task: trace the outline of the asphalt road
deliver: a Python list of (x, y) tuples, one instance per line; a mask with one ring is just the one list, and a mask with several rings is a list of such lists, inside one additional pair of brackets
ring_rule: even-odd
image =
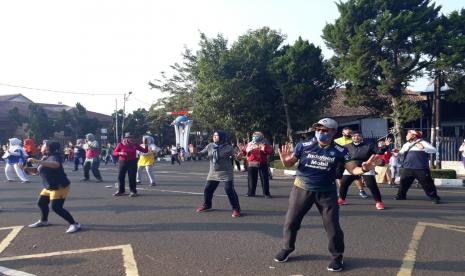
[[(105, 183), (79, 182), (83, 171), (72, 172), (70, 164), (65, 167), (72, 182), (72, 190), (65, 206), (82, 226), (82, 231), (71, 235), (64, 233), (67, 228), (66, 223), (51, 211), (49, 220), (53, 226), (35, 229), (15, 227), (27, 225), (38, 220), (39, 212), (35, 202), (41, 187), (39, 178), (34, 176), (31, 183), (0, 183), (0, 272), (9, 269), (37, 275), (327, 275), (326, 266), (330, 260), (325, 232), (315, 207), (308, 213), (299, 232), (296, 250), (286, 263), (274, 263), (273, 258), (281, 246), (282, 230), (292, 178), (271, 179), (272, 200), (260, 196), (249, 198), (243, 196), (246, 192), (246, 173), (235, 173), (235, 182), (243, 214), (241, 218), (232, 218), (229, 204), (221, 184), (213, 200), (213, 211), (199, 214), (194, 211), (202, 202), (204, 184), (208, 168), (208, 162), (184, 162), (181, 166), (163, 162), (157, 164), (157, 186), (152, 188), (145, 184), (138, 186), (140, 196), (135, 198), (111, 196), (115, 189), (104, 187), (115, 183), (117, 170), (111, 165), (100, 167)], [(346, 250), (344, 275), (465, 275), (465, 189), (441, 188), (439, 192), (444, 204), (432, 205), (421, 189), (411, 189), (407, 201), (393, 201), (395, 189), (388, 187), (381, 188), (386, 210), (377, 211), (371, 198), (364, 200), (357, 195), (355, 188), (351, 187), (346, 206), (341, 207), (341, 222), (345, 235)], [(256, 194), (262, 194), (259, 187)]]

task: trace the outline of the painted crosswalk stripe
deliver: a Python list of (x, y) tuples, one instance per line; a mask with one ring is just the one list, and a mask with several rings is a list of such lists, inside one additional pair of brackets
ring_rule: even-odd
[(36, 275), (32, 274), (16, 270), (7, 268), (7, 267), (0, 266), (0, 274), (11, 276), (34, 276)]

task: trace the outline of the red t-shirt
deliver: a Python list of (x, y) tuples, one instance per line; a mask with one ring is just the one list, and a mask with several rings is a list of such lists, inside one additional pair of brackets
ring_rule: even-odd
[[(139, 151), (144, 153), (148, 153), (148, 149), (140, 146), (139, 144), (128, 144), (124, 145), (120, 142), (116, 147), (113, 153), (114, 156), (119, 156), (119, 160), (133, 160), (137, 159), (136, 153)], [(124, 152), (128, 155), (122, 155), (118, 154), (121, 152)]]

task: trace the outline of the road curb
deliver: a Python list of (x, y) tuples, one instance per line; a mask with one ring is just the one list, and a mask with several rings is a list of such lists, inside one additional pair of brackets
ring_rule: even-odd
[(434, 179), (434, 183), (436, 187), (464, 187), (465, 185), (465, 183), (463, 179)]

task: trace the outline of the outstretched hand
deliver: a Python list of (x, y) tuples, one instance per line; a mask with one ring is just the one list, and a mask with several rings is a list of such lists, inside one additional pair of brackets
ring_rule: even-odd
[(371, 157), (366, 161), (362, 163), (362, 167), (364, 171), (369, 171), (375, 168), (376, 166), (376, 164), (379, 158), (375, 155), (371, 155)]

